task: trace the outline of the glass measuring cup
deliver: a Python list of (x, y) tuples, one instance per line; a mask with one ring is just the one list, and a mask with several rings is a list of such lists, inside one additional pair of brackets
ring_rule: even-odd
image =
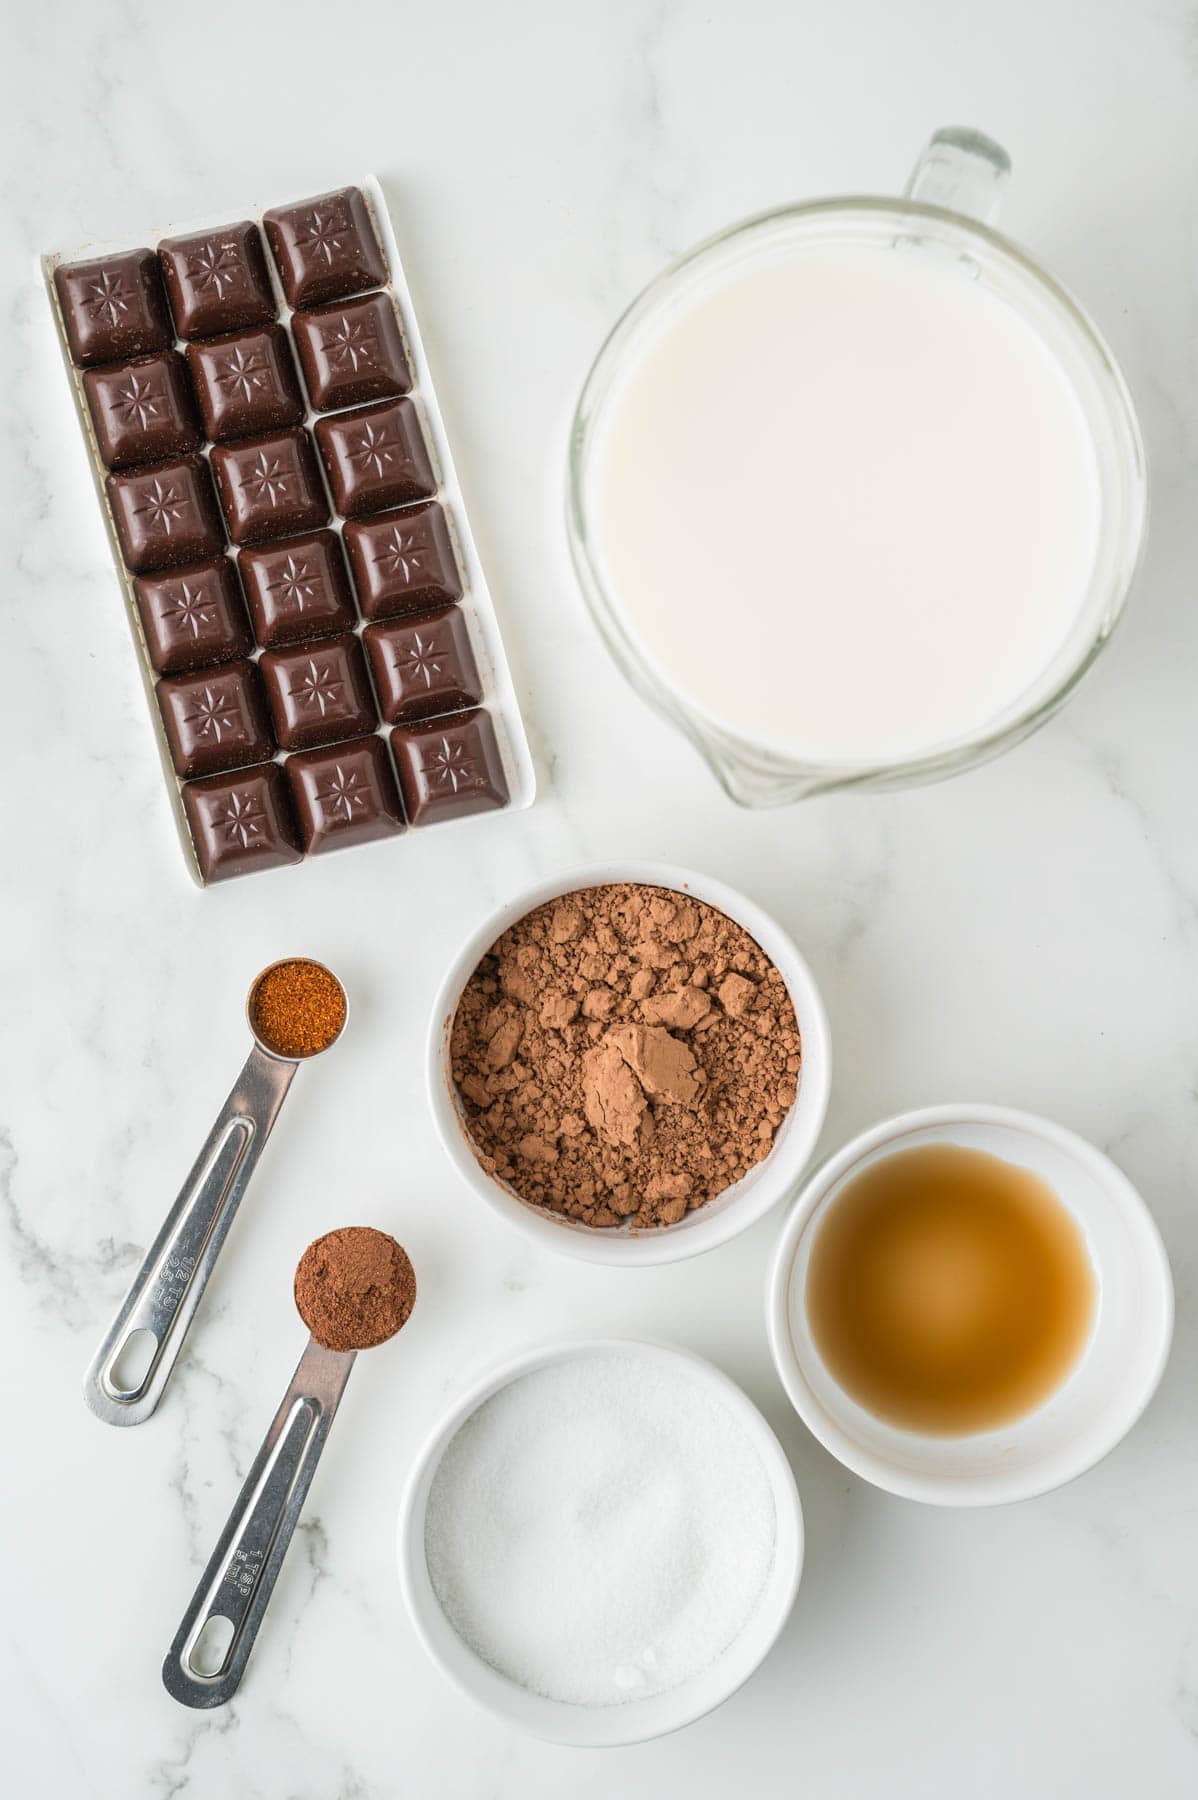
[[(1132, 401), (1112, 353), (1079, 305), (1022, 251), (991, 228), (1010, 168), (1005, 152), (978, 133), (955, 128), (936, 132), (917, 164), (903, 197), (830, 199), (780, 209), (733, 226), (697, 247), (654, 281), (623, 315), (600, 351), (579, 400), (570, 441), (567, 526), (571, 551), (585, 599), (616, 663), (644, 698), (692, 739), (734, 801), (751, 806), (775, 805), (843, 787), (885, 788), (948, 776), (984, 760), (1024, 738), (1062, 704), (1106, 642), (1124, 607), (1143, 540), (1148, 505), (1144, 455)], [(794, 250), (861, 248), (950, 261), (1029, 325), (1075, 394), (1094, 461), (1098, 495), (1095, 553), (1088, 580), (1063, 641), (1014, 700), (980, 724), (902, 756), (830, 761), (801, 754), (731, 727), (690, 695), (636, 635), (606, 561), (596, 493), (599, 444), (625, 377), (686, 309), (718, 288), (730, 275)], [(752, 611), (730, 594), (730, 614), (741, 628), (752, 626)]]

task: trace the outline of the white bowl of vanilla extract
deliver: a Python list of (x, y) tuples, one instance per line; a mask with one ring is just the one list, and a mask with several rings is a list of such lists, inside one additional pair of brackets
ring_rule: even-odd
[(1094, 1465), (1123, 1439), (1149, 1402), (1164, 1371), (1173, 1331), (1173, 1288), (1164, 1246), (1146, 1204), (1126, 1176), (1093, 1145), (1059, 1125), (1023, 1112), (987, 1105), (944, 1105), (890, 1118), (849, 1142), (808, 1179), (789, 1216), (768, 1278), (767, 1309), (771, 1346), (783, 1387), (808, 1428), (841, 1463), (876, 1486), (906, 1498), (942, 1505), (979, 1506), (1027, 1499), (1063, 1485)]

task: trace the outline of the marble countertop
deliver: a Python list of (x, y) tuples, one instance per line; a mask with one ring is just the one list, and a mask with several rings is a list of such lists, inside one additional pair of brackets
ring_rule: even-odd
[[(11, 1423), (0, 1493), (0, 1790), (26, 1800), (283, 1799), (766, 1796), (1179, 1800), (1198, 1791), (1198, 1347), (1194, 1326), (1198, 1107), (1198, 297), (1196, 289), (1198, 26), (1189, 0), (1006, 0), (1006, 4), (639, 0), (263, 7), (62, 4), (10, 17), (3, 108), (4, 599), (0, 611), (5, 1048), (0, 1107), (0, 1292)], [(626, 690), (587, 623), (567, 566), (560, 518), (564, 432), (585, 366), (617, 310), (675, 251), (745, 212), (821, 192), (897, 189), (931, 128), (959, 121), (991, 131), (1015, 160), (1003, 222), (1084, 298), (1121, 356), (1141, 411), (1154, 479), (1151, 547), (1125, 625), (1064, 716), (997, 765), (936, 789), (750, 814), (725, 801), (691, 751)], [(437, 1146), (420, 1087), (425, 1018), (448, 955), (486, 909), (562, 864), (619, 856), (666, 856), (740, 885), (784, 921), (809, 958), (829, 1005), (837, 1068), (824, 1148), (890, 1111), (972, 1097), (1043, 1111), (1100, 1142), (1140, 1185), (1165, 1233), (1179, 1290), (1176, 1349), (1156, 1402), (1110, 1459), (1063, 1492), (1003, 1511), (940, 1513), (871, 1491), (818, 1448), (790, 1412), (768, 1360), (761, 1298), (778, 1215), (706, 1259), (651, 1271), (595, 1269), (534, 1250), (462, 1191)], [(186, 879), (34, 259), (38, 251), (301, 195), (370, 169), (386, 183), (539, 762), (542, 794), (533, 811), (199, 894)], [(791, 1455), (806, 1507), (809, 1560), (791, 1625), (760, 1673), (724, 1709), (674, 1738), (614, 1753), (566, 1751), (516, 1737), (451, 1691), (415, 1642), (394, 1578), (393, 1519), (413, 1449), (447, 1400), (491, 1361), (566, 1328), (670, 1337), (714, 1358), (760, 1403)], [(240, 1697), (215, 1716), (183, 1712), (160, 1687), (163, 1651), (304, 1341), (289, 1294), (296, 1256), (315, 1234), (354, 1219), (395, 1231), (420, 1270), (421, 1306), (401, 1341), (360, 1361)], [(162, 1409), (137, 1432), (105, 1430), (82, 1407), (80, 1374), (245, 1054), (242, 993), (257, 968), (296, 947), (328, 960), (352, 988), (354, 1029), (334, 1059), (301, 1072)]]

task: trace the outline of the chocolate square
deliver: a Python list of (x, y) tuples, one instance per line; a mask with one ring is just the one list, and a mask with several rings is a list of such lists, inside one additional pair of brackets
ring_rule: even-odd
[(215, 442), (268, 432), (299, 423), (305, 410), (286, 333), (275, 323), (254, 330), (231, 333), (187, 345), (186, 355), (207, 434)]
[(143, 248), (78, 264), (60, 265), (53, 274), (70, 351), (76, 364), (86, 366), (125, 359), (170, 347), (173, 335), (154, 251)]
[(224, 543), (209, 470), (199, 456), (189, 456), (135, 473), (113, 473), (106, 484), (118, 536), (127, 566), (137, 574), (203, 560), (218, 554)]
[(390, 732), (390, 738), (406, 814), (411, 826), (421, 826), (506, 806), (509, 793), (490, 716), (482, 709), (428, 723), (399, 726)]
[(237, 544), (262, 542), (327, 524), (328, 507), (310, 442), (304, 430), (296, 429), (228, 445), (216, 444), (211, 455), (212, 466), (230, 538)]
[(181, 791), (201, 873), (207, 883), (263, 869), (295, 863), (302, 858), (283, 773), (277, 764), (269, 763), (232, 775), (222, 774), (187, 783)]
[(357, 618), (342, 549), (335, 531), (326, 530), (285, 540), (275, 545), (246, 548), (239, 553), (238, 562), (258, 641), (264, 646), (279, 646), (352, 630)]
[(318, 196), (292, 206), (267, 210), (262, 221), (286, 297), (292, 307), (301, 307), (383, 285), (388, 275), (384, 258), (364, 197), (358, 189), (351, 187)]
[(465, 619), (459, 607), (450, 606), (412, 618), (373, 624), (362, 633), (383, 721), (392, 724), (453, 712), (480, 704), (482, 689)]
[(366, 618), (377, 619), (429, 608), (461, 598), (462, 582), (453, 553), (447, 517), (438, 502), (429, 502), (363, 519), (347, 521), (343, 532), (362, 612)]
[(84, 371), (83, 384), (101, 456), (109, 469), (121, 469), (184, 454), (202, 443), (202, 434), (182, 359), (172, 349), (137, 361)]
[(179, 335), (188, 338), (228, 331), (274, 318), (275, 305), (259, 231), (253, 223), (246, 220), (221, 229), (167, 240), (159, 244), (159, 256), (171, 308)]
[(260, 680), (252, 663), (242, 661), (192, 674), (167, 675), (156, 684), (159, 703), (176, 772), (187, 778), (260, 762), (272, 755), (275, 748), (263, 704)]
[(227, 557), (222, 556), (165, 574), (137, 577), (133, 584), (150, 660), (159, 674), (179, 673), (247, 656), (254, 646), (234, 567)]
[(361, 648), (353, 634), (313, 644), (263, 652), (259, 665), (279, 744), (286, 750), (305, 749), (370, 732), (378, 721)]
[(290, 756), (284, 763), (304, 847), (309, 854), (317, 854), (401, 832), (404, 828), (399, 796), (385, 745), (377, 735), (354, 741)]
[(323, 411), (406, 394), (412, 382), (393, 301), (387, 293), (380, 293), (349, 300), (315, 310), (295, 312), (290, 322), (312, 408)]
[(338, 510), (348, 518), (430, 497), (437, 489), (416, 406), (409, 397), (375, 404), (350, 413), (317, 419), (314, 427)]

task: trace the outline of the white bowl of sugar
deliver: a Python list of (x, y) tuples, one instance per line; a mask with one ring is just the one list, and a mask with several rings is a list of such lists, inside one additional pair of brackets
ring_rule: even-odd
[(460, 1690), (511, 1725), (548, 1741), (590, 1746), (627, 1744), (661, 1736), (705, 1715), (736, 1691), (760, 1665), (786, 1624), (800, 1579), (804, 1543), (801, 1505), (790, 1465), (764, 1418), (729, 1377), (691, 1353), (645, 1341), (604, 1339), (560, 1342), (519, 1356), (488, 1373), (455, 1403), (423, 1444), (401, 1506), (398, 1545), (401, 1584), (415, 1629), (431, 1658)]

